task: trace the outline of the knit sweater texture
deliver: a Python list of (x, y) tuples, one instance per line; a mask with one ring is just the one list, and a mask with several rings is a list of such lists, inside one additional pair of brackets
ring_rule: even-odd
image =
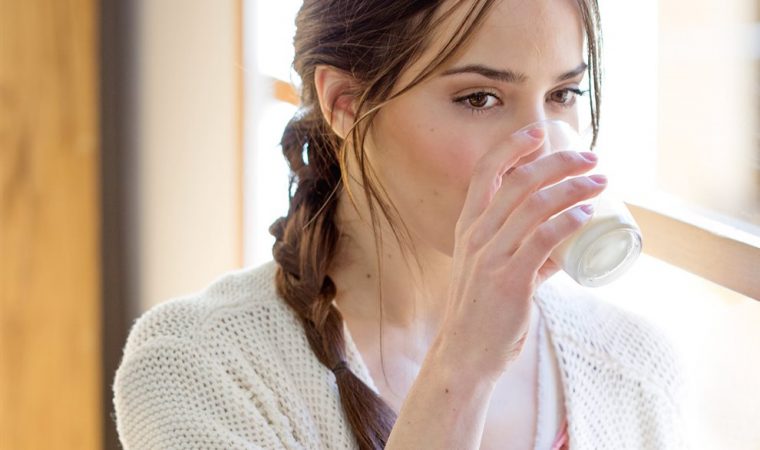
[[(310, 348), (297, 316), (277, 295), (274, 282), (276, 263), (270, 262), (257, 267), (225, 273), (200, 292), (158, 304), (142, 315), (132, 326), (113, 385), (116, 426), (124, 449), (351, 449), (358, 448), (341, 406), (334, 374), (317, 360)], [(588, 289), (561, 280), (556, 274), (537, 288), (534, 298), (545, 322), (561, 375), (570, 449), (688, 449), (683, 417), (684, 377), (681, 359), (662, 331), (643, 318), (595, 297)], [(378, 391), (349, 333), (345, 334), (349, 368), (373, 390)]]

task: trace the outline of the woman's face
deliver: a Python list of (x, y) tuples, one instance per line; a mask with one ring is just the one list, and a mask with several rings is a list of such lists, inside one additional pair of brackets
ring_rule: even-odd
[[(584, 74), (583, 51), (584, 35), (580, 16), (575, 0), (499, 0), (494, 6), (473, 36), (468, 46), (429, 79), (386, 105), (376, 117), (367, 140), (368, 156), (378, 177), (415, 237), (441, 252), (451, 256), (453, 250), (455, 225), (461, 211), (474, 165), (488, 151), (507, 142), (511, 134), (528, 123), (547, 118), (562, 119), (577, 127), (577, 91)], [(420, 71), (439, 48), (432, 44), (429, 52), (402, 75), (399, 86), (404, 86)], [(455, 16), (440, 33), (449, 37), (461, 16)]]

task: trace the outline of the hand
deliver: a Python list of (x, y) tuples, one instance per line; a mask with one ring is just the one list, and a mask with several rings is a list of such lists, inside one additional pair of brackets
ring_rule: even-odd
[(480, 377), (490, 377), (495, 381), (522, 350), (529, 329), (532, 297), (537, 286), (560, 269), (547, 258), (554, 248), (584, 224), (591, 217), (578, 206), (562, 211), (579, 202), (599, 194), (604, 188), (606, 182), (596, 183), (593, 178), (578, 175), (588, 171), (596, 165), (595, 158), (585, 159), (584, 154), (571, 151), (560, 152), (514, 167), (520, 158), (537, 150), (543, 139), (543, 130), (535, 129), (512, 136), (509, 144), (485, 154), (475, 167), (463, 208), (456, 226), (451, 278), (443, 321), (434, 348), (442, 357), (458, 367), (471, 369)]

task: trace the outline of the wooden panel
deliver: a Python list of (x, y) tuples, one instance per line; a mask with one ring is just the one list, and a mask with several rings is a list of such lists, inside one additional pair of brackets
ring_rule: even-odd
[(96, 0), (0, 0), (0, 449), (98, 449), (101, 441), (100, 310), (99, 250), (97, 81)]
[(637, 205), (627, 204), (635, 219), (641, 228), (644, 239), (644, 252), (673, 265), (756, 300), (760, 301), (760, 248), (748, 242), (743, 242), (735, 237), (709, 230), (706, 226), (698, 226)]

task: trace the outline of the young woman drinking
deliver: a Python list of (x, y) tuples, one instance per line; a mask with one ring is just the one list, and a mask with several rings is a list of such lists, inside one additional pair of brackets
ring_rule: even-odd
[(593, 131), (598, 132), (600, 97), (599, 18), (596, 0), (306, 0), (298, 15), (294, 65), (302, 81), (302, 108), (283, 131), (282, 148), (293, 174), (289, 212), (270, 227), (276, 239), (272, 263), (226, 274), (198, 294), (164, 303), (145, 314), (132, 329), (114, 385), (117, 425), (125, 449), (205, 448), (518, 449), (668, 449), (683, 446), (677, 358), (663, 334), (640, 318), (593, 297), (586, 288), (556, 281), (559, 268), (548, 255), (594, 214), (583, 202), (604, 191), (605, 178), (594, 172), (595, 154), (566, 151), (538, 158), (544, 130), (524, 126), (545, 119), (558, 119), (579, 128), (578, 106), (584, 74), (589, 75)]

